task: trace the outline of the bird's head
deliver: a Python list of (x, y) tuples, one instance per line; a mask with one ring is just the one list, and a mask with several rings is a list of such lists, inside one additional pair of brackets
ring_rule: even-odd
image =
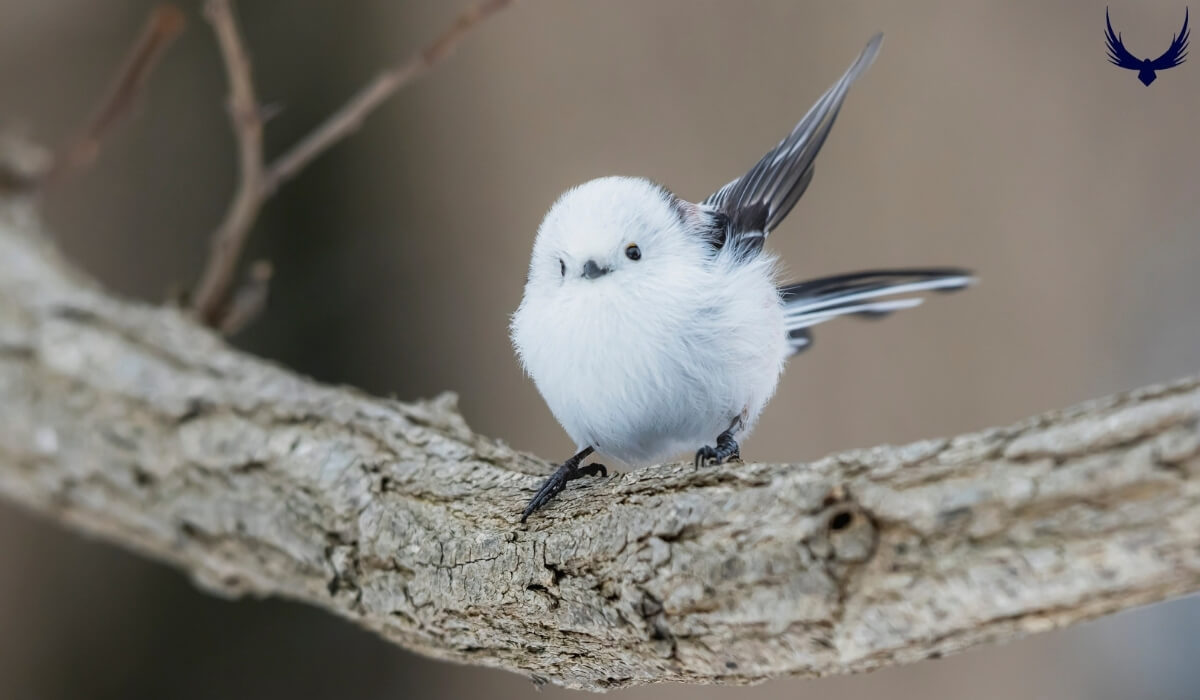
[(701, 261), (704, 254), (703, 241), (689, 231), (700, 215), (696, 205), (682, 201), (665, 189), (645, 179), (625, 177), (606, 177), (587, 182), (564, 193), (550, 209), (540, 226), (531, 261), (529, 284), (545, 288), (558, 287), (572, 292), (634, 286), (645, 288), (648, 280), (662, 281)]

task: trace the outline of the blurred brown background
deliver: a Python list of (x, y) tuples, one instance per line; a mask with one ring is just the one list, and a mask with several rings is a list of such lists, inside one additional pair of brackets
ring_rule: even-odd
[[(802, 460), (838, 449), (957, 433), (1196, 370), (1200, 352), (1200, 137), (1200, 59), (1161, 74), (1150, 88), (1105, 62), (1102, 1), (965, 0), (853, 1), (526, 0), (469, 38), (460, 54), (379, 110), (358, 134), (324, 157), (272, 200), (255, 231), (251, 253), (277, 263), (270, 312), (235, 342), (317, 378), (410, 398), (454, 389), (473, 428), (554, 459), (572, 448), (514, 361), (506, 336), (507, 315), (518, 305), (534, 231), (553, 198), (570, 185), (604, 174), (643, 174), (697, 199), (741, 172), (789, 129), (878, 29), (888, 34), (881, 57), (848, 98), (808, 194), (771, 242), (797, 277), (885, 265), (964, 264), (980, 271), (981, 286), (879, 324), (840, 323), (820, 328), (814, 349), (792, 364), (745, 455), (756, 460)], [(409, 654), (317, 611), (280, 601), (226, 603), (197, 593), (180, 574), (84, 539), (0, 503), (0, 698), (115, 698), (528, 697), (534, 688), (521, 676), (434, 662)], [(198, 0), (180, 0), (194, 21), (155, 74), (135, 121), (118, 129), (95, 168), (54, 194), (44, 209), (66, 252), (110, 287), (132, 297), (157, 302), (170, 286), (193, 280), (234, 183), (234, 150), (224, 113), (224, 76)], [(753, 689), (658, 687), (616, 693), (624, 698), (915, 698), (1196, 699), (1200, 694), (1200, 601), (1193, 597), (1002, 647), (857, 677), (777, 681)], [(284, 107), (267, 131), (272, 154), (292, 142), (383, 65), (401, 58), (439, 29), (464, 3), (371, 0), (243, 2), (239, 5), (262, 99)], [(0, 123), (57, 144), (88, 114), (151, 6), (148, 0), (0, 0)], [(1157, 56), (1180, 28), (1184, 5), (1176, 0), (1113, 4), (1114, 23), (1134, 54)]]

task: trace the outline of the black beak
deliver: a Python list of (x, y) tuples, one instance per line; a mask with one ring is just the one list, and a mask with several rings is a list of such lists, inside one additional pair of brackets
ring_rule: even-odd
[(588, 279), (596, 279), (608, 273), (610, 269), (605, 267), (601, 267), (593, 260), (588, 259), (583, 266), (583, 276)]

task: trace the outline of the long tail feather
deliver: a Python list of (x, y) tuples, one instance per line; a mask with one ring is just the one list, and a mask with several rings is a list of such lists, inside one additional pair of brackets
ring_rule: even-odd
[(957, 268), (925, 268), (864, 271), (815, 279), (785, 286), (779, 289), (783, 301), (789, 342), (794, 352), (800, 352), (811, 344), (810, 327), (838, 317), (850, 315), (866, 318), (878, 318), (899, 310), (918, 306), (924, 301), (923, 297), (914, 295), (929, 292), (948, 292), (960, 290), (970, 285), (975, 280), (969, 271)]

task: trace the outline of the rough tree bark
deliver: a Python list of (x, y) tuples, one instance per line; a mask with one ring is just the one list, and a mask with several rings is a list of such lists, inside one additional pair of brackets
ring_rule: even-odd
[(569, 489), (525, 526), (516, 523), (521, 508), (549, 466), (468, 430), (450, 397), (405, 404), (320, 385), (230, 349), (179, 311), (116, 300), (64, 263), (44, 238), (27, 203), (0, 202), (0, 494), (38, 513), (176, 565), (216, 593), (287, 596), (343, 615), (410, 649), (436, 657), (511, 669), (570, 687), (597, 689), (660, 681), (751, 682), (782, 674), (823, 675), (911, 661), (1071, 623), (1200, 589), (1200, 377), (1141, 390), (969, 436), (844, 453), (809, 464), (744, 464), (715, 469), (676, 464), (612, 477)]

